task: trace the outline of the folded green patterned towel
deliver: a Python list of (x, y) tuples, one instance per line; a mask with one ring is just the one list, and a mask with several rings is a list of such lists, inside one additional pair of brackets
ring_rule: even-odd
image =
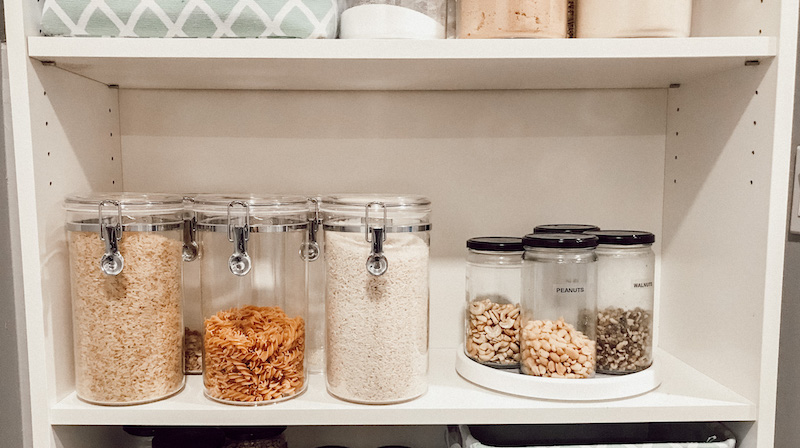
[(247, 37), (336, 38), (338, 15), (337, 0), (45, 0), (42, 19), (42, 32), (46, 35), (71, 36), (119, 37)]

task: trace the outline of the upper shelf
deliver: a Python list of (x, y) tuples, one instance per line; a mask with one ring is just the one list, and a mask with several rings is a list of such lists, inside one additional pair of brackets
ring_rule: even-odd
[(118, 85), (122, 88), (175, 89), (358, 90), (456, 90), (596, 88), (663, 88), (732, 68), (741, 67), (748, 61), (767, 63), (777, 54), (777, 40), (773, 37), (746, 37), (657, 39), (443, 40), (299, 40), (277, 39), (162, 39), (29, 37), (29, 56), (40, 61), (54, 62), (58, 67), (109, 85)]
[(177, 395), (162, 401), (138, 406), (109, 407), (87, 404), (78, 399), (74, 392), (53, 406), (50, 412), (50, 423), (56, 425), (262, 425), (266, 423), (274, 425), (394, 425), (400, 423), (408, 425), (445, 424), (587, 423), (653, 422), (670, 421), (753, 421), (756, 416), (755, 405), (661, 350), (657, 354), (662, 384), (655, 390), (633, 398), (590, 402), (553, 401), (522, 398), (491, 391), (474, 385), (459, 377), (455, 370), (455, 354), (453, 350), (437, 349), (430, 352), (429, 391), (421, 397), (403, 404), (374, 406), (353, 404), (335, 399), (326, 392), (323, 375), (310, 375), (308, 390), (301, 396), (284, 402), (260, 407), (234, 406), (216, 403), (203, 396), (201, 376), (189, 376), (185, 390)]

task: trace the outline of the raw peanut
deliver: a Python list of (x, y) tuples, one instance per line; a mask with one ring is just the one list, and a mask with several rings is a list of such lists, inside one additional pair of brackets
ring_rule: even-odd
[[(537, 368), (535, 372), (531, 369), (525, 369), (524, 373), (532, 374), (546, 377), (565, 378), (571, 374), (570, 378), (585, 378), (594, 374), (594, 342), (585, 337), (581, 332), (576, 330), (560, 318), (558, 321), (531, 321), (520, 323), (524, 329), (521, 334), (521, 344), (520, 349)], [(577, 361), (583, 357), (583, 364)], [(588, 353), (583, 354), (584, 347)]]

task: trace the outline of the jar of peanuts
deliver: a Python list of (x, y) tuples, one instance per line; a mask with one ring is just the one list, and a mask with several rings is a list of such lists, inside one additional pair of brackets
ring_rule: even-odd
[(519, 329), (521, 289), (522, 256), (524, 252), (521, 238), (509, 237), (480, 237), (467, 240), (466, 287), (465, 338), (465, 352), (471, 359), (488, 366), (499, 368), (515, 368), (519, 366)]
[(223, 403), (252, 405), (272, 403), (296, 396), (305, 390), (307, 382), (305, 356), (306, 323), (308, 302), (307, 273), (308, 258), (303, 255), (308, 246), (308, 200), (303, 196), (197, 195), (193, 206), (197, 221), (197, 238), (200, 248), (200, 267), (204, 357), (203, 376), (206, 397)]
[(599, 242), (595, 235), (575, 234), (529, 234), (522, 239), (525, 250), (522, 277), (522, 317), (520, 327), (521, 372), (530, 375), (555, 378), (589, 378), (594, 375), (596, 363), (595, 338), (597, 295), (597, 257), (594, 250)]
[(598, 245), (596, 251), (598, 258), (597, 366), (597, 372), (609, 374), (626, 374), (640, 371), (649, 367), (653, 360), (653, 346), (654, 274), (655, 255), (652, 248), (656, 236), (649, 232), (618, 230), (589, 232), (598, 237)]

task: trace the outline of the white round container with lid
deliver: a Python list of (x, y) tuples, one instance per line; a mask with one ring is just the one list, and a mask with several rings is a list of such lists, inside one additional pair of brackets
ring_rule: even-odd
[(597, 273), (595, 249), (598, 239), (595, 235), (575, 234), (529, 234), (522, 239), (525, 249), (522, 280), (522, 319), (520, 327), (521, 372), (529, 375), (558, 378), (591, 378), (595, 372), (596, 277)]
[(72, 297), (76, 393), (83, 401), (106, 405), (125, 405), (152, 402), (180, 392), (184, 384), (182, 295), (183, 205), (181, 196), (156, 194), (114, 193), (92, 193), (67, 197), (64, 206), (67, 212), (66, 225), (68, 236)]
[(203, 375), (206, 397), (228, 404), (252, 405), (273, 403), (297, 396), (306, 389), (305, 337), (307, 309), (307, 283), (308, 203), (305, 196), (252, 195), (197, 195), (194, 205), (197, 221), (197, 236), (200, 247), (201, 297), (204, 321), (204, 356)]
[(521, 287), (522, 256), (524, 252), (521, 238), (511, 237), (480, 237), (469, 239), (466, 244), (468, 248), (466, 270), (465, 353), (474, 361), (497, 368), (515, 368), (519, 366), (519, 334)]
[(442, 39), (446, 37), (446, 16), (447, 4), (446, 0), (344, 0), (344, 7), (340, 23), (340, 38), (347, 39), (395, 38), (416, 39)]
[(392, 403), (406, 401), (424, 394), (427, 389), (429, 292), (428, 278), (431, 205), (429, 199), (418, 196), (365, 195), (335, 195), (322, 198), (320, 208), (323, 216), (326, 274), (326, 380), (329, 393), (344, 400), (362, 403)]
[(653, 360), (654, 263), (656, 258), (651, 246), (655, 241), (655, 236), (651, 232), (616, 230), (589, 232), (599, 238), (596, 253), (598, 257), (598, 289), (597, 340), (597, 372), (609, 374), (625, 374), (641, 371), (651, 366)]
[(647, 37), (689, 37), (691, 32), (692, 0), (577, 0), (576, 7), (576, 37), (581, 38)]
[(467, 38), (566, 38), (568, 33), (568, 0), (457, 0), (457, 36), (462, 39)]

